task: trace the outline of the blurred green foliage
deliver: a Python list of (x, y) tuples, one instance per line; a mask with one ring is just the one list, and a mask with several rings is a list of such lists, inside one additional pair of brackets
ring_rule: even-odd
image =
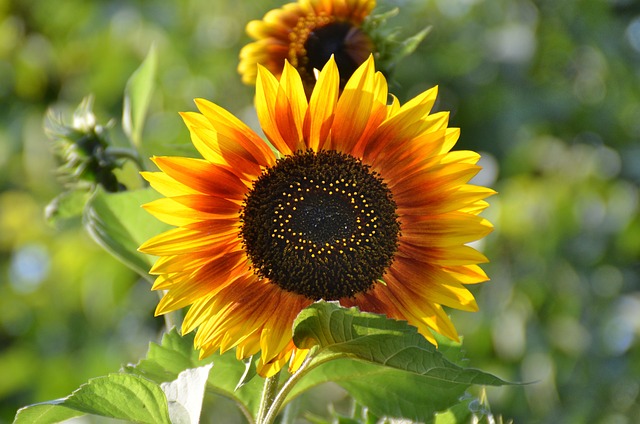
[[(440, 85), (439, 109), (452, 111), (451, 124), (463, 128), (458, 147), (482, 151), (484, 169), (476, 180), (500, 191), (485, 214), (497, 228), (482, 244), (491, 261), (485, 267), (493, 281), (473, 288), (482, 311), (475, 313), (451, 312), (472, 365), (507, 379), (533, 382), (523, 387), (487, 389), (492, 411), (519, 422), (564, 423), (633, 423), (640, 414), (640, 222), (638, 185), (640, 181), (640, 2), (633, 0), (492, 0), (377, 0), (380, 11), (400, 6), (400, 14), (389, 21), (408, 36), (432, 24), (432, 31), (414, 54), (403, 60), (392, 77), (392, 90), (402, 101), (435, 84)], [(179, 151), (186, 155), (195, 154), (177, 111), (193, 110), (193, 97), (208, 97), (256, 127), (252, 105), (253, 89), (242, 85), (235, 69), (240, 46), (249, 41), (243, 26), (281, 2), (163, 1), (0, 0), (0, 319), (0, 422), (10, 422), (19, 406), (65, 396), (89, 378), (112, 372), (144, 355), (149, 340), (156, 340), (162, 320), (152, 318), (157, 297), (147, 283), (95, 245), (77, 219), (53, 227), (44, 220), (44, 206), (63, 190), (54, 177), (56, 166), (42, 123), (48, 106), (69, 115), (87, 94), (94, 94), (97, 121), (117, 120), (109, 135), (116, 143), (125, 144), (121, 124), (123, 93), (127, 80), (155, 44), (158, 61), (156, 85), (142, 139), (143, 157)], [(121, 178), (139, 184), (134, 171), (124, 169)], [(309, 404), (312, 414), (323, 414), (326, 406)], [(338, 405), (341, 398), (333, 391), (329, 396)]]

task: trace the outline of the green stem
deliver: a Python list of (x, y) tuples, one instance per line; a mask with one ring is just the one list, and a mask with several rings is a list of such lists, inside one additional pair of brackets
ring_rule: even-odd
[(139, 171), (146, 171), (145, 167), (139, 155), (136, 151), (126, 148), (110, 147), (106, 149), (106, 152), (116, 158), (119, 158), (131, 160), (137, 167)]
[(284, 384), (271, 403), (263, 419), (257, 421), (258, 424), (272, 424), (275, 420), (281, 407), (290, 391), (295, 385), (310, 369), (307, 369), (307, 367), (313, 359), (313, 351), (308, 353), (308, 355), (303, 362), (300, 367)]
[(278, 391), (279, 379), (280, 373), (279, 372), (273, 376), (266, 378), (263, 390), (259, 409), (256, 421), (257, 424), (262, 424), (267, 423), (266, 418), (271, 410), (276, 397)]

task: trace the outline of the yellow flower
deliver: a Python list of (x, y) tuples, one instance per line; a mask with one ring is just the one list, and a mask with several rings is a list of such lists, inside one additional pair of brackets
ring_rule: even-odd
[(359, 65), (363, 63), (374, 50), (374, 45), (369, 35), (362, 30), (362, 23), (375, 7), (375, 0), (299, 0), (298, 2), (285, 4), (282, 8), (269, 11), (262, 20), (250, 21), (246, 28), (248, 35), (257, 41), (247, 44), (241, 51), (238, 70), (245, 84), (255, 84), (258, 64), (264, 65), (276, 78), (281, 76), (286, 58), (298, 71), (309, 94), (316, 80), (313, 69), (322, 69), (325, 63), (334, 55), (343, 85)]
[(139, 250), (160, 257), (150, 272), (158, 277), (152, 289), (167, 290), (155, 313), (162, 314), (190, 305), (183, 323), (183, 334), (197, 329), (195, 344), (202, 356), (236, 347), (237, 358), (244, 358), (261, 351), (258, 373), (271, 377), (291, 359), (290, 369), (295, 369), (307, 353), (296, 349), (292, 341), (292, 324), (299, 311), (321, 298), (407, 321), (434, 343), (433, 331), (456, 340), (459, 336), (442, 306), (477, 311), (476, 301), (465, 285), (488, 280), (478, 265), (487, 259), (467, 244), (488, 234), (493, 226), (478, 215), (488, 204), (483, 200), (494, 191), (466, 183), (478, 172), (478, 154), (468, 151), (452, 151), (460, 130), (448, 127), (448, 112), (430, 113), (438, 91), (434, 87), (401, 106), (395, 98), (389, 106), (386, 81), (370, 57), (350, 78), (340, 96), (338, 68), (332, 58), (320, 72), (316, 87), (307, 101), (300, 74), (287, 63), (279, 80), (262, 66), (257, 77), (256, 109), (263, 130), (272, 147), (226, 110), (204, 99), (195, 100), (200, 112), (182, 113), (193, 143), (204, 158), (154, 157), (160, 171), (143, 175), (164, 197), (144, 206), (159, 219), (178, 227), (148, 240)]

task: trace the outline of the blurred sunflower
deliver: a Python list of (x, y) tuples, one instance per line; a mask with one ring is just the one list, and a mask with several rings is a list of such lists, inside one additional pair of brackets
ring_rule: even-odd
[(316, 80), (313, 69), (321, 69), (333, 54), (337, 65), (343, 86), (358, 66), (362, 64), (374, 50), (374, 44), (371, 37), (362, 26), (363, 22), (375, 7), (376, 0), (299, 0), (298, 2), (285, 4), (282, 8), (269, 11), (262, 20), (250, 21), (246, 28), (248, 35), (257, 41), (248, 44), (241, 50), (238, 70), (245, 84), (255, 84), (258, 64), (264, 65), (276, 78), (281, 76), (286, 58), (298, 71), (309, 94)]
[(193, 143), (204, 158), (154, 157), (160, 171), (143, 175), (165, 197), (144, 206), (162, 221), (179, 227), (148, 240), (139, 250), (160, 257), (150, 272), (158, 276), (152, 289), (167, 290), (155, 313), (163, 314), (191, 304), (183, 323), (183, 334), (197, 329), (195, 344), (203, 356), (235, 347), (238, 359), (261, 352), (257, 371), (263, 376), (272, 376), (289, 360), (294, 371), (307, 352), (296, 349), (292, 341), (292, 324), (299, 311), (317, 300), (339, 300), (341, 304), (407, 321), (434, 344), (433, 331), (457, 340), (457, 333), (442, 305), (469, 311), (478, 310), (474, 298), (465, 286), (488, 279), (478, 265), (487, 259), (467, 244), (488, 234), (493, 226), (478, 215), (488, 204), (482, 199), (494, 193), (491, 189), (466, 184), (478, 171), (478, 154), (468, 151), (449, 152), (457, 140), (460, 130), (448, 127), (448, 112), (430, 113), (438, 90), (432, 88), (401, 106), (397, 100), (387, 105), (387, 81), (376, 69), (372, 57), (355, 71), (339, 96), (339, 73), (333, 58), (324, 67), (308, 102), (299, 72), (286, 63), (280, 80), (261, 66), (257, 78), (256, 109), (263, 130), (274, 149), (230, 113), (207, 100), (195, 100), (201, 113), (182, 113)]

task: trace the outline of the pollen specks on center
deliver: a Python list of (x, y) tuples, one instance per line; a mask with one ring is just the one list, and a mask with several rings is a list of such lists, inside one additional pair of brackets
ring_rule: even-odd
[(309, 151), (285, 157), (261, 176), (246, 197), (241, 215), (242, 223), (240, 234), (255, 272), (283, 288), (315, 300), (320, 299), (333, 300), (368, 290), (391, 263), (396, 250), (399, 227), (391, 194), (381, 178), (355, 157), (332, 151), (313, 152)]

